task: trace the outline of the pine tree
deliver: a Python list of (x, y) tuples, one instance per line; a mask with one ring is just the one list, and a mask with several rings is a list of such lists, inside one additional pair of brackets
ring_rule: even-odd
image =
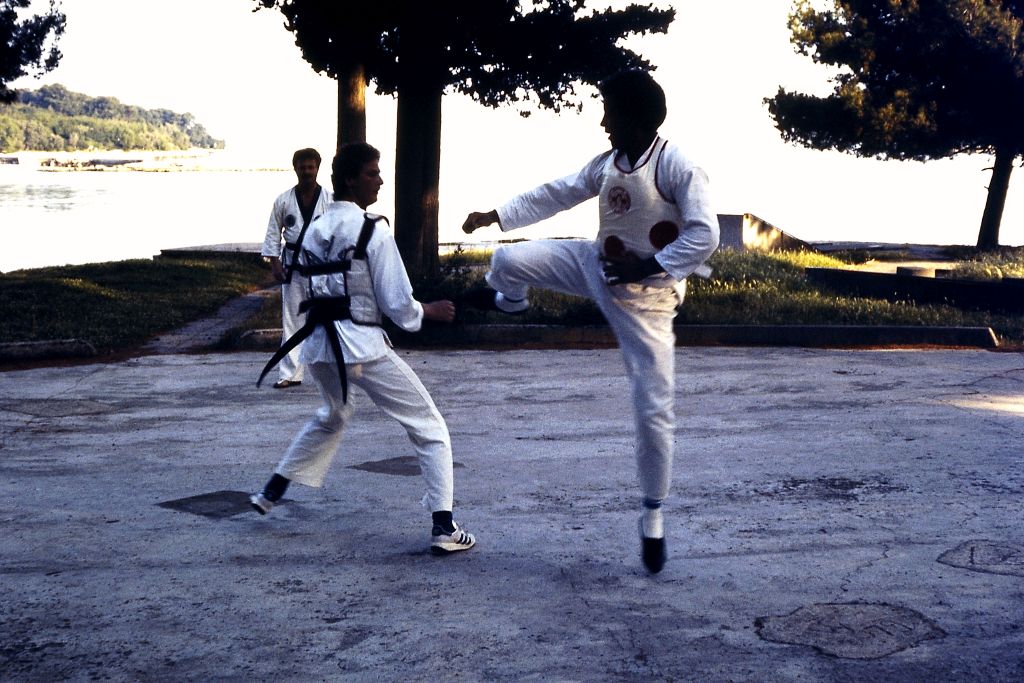
[(8, 87), (9, 83), (23, 76), (50, 71), (56, 67), (62, 57), (55, 41), (63, 34), (65, 26), (65, 16), (57, 10), (56, 3), (51, 0), (48, 13), (24, 17), (20, 10), (29, 9), (32, 0), (0, 0), (0, 103), (12, 103), (17, 97), (17, 93)]
[(819, 63), (839, 68), (831, 95), (823, 98), (779, 89), (775, 97), (766, 100), (771, 115), (785, 139), (816, 149), (832, 149), (867, 157), (922, 161), (974, 153), (995, 154), (995, 162), (977, 244), (981, 248), (995, 248), (1013, 162), (1024, 154), (1024, 42), (1022, 0), (833, 0), (831, 9), (816, 11), (808, 0), (800, 0), (789, 22), (797, 51)]

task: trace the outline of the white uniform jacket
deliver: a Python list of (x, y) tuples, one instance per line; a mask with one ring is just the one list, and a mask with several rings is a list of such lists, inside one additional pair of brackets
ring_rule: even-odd
[[(378, 221), (367, 247), (367, 255), (375, 299), (381, 312), (402, 329), (414, 333), (422, 327), (423, 306), (413, 298), (413, 290), (389, 225), (384, 220)], [(303, 249), (322, 262), (332, 262), (348, 257), (344, 252), (355, 245), (363, 225), (366, 212), (353, 202), (340, 200), (329, 205), (325, 214), (312, 222), (303, 241)], [(382, 327), (356, 324), (351, 319), (334, 322), (339, 335), (346, 364), (357, 364), (378, 359), (386, 355), (391, 344)], [(318, 326), (302, 344), (301, 359), (303, 363), (335, 362), (335, 358), (324, 329)], [(312, 275), (311, 287), (337, 293), (344, 292), (343, 274)]]
[[(268, 224), (264, 243), (260, 255), (267, 257), (279, 257), (286, 266), (292, 264), (293, 252), (284, 249), (286, 243), (295, 243), (302, 231), (303, 219), (294, 187), (279, 195), (274, 202)], [(331, 192), (319, 186), (320, 192), (313, 213), (314, 219), (324, 213), (331, 202)]]
[(719, 225), (709, 197), (707, 175), (674, 145), (657, 138), (636, 162), (631, 164), (622, 153), (612, 150), (597, 156), (578, 172), (540, 186), (516, 197), (497, 209), (502, 231), (508, 231), (536, 223), (597, 196), (601, 189), (606, 167), (613, 162), (622, 172), (639, 169), (651, 161), (650, 156), (663, 145), (663, 149), (658, 156), (655, 177), (658, 192), (678, 209), (679, 236), (653, 255), (668, 274), (679, 282), (698, 269), (717, 247), (719, 242)]

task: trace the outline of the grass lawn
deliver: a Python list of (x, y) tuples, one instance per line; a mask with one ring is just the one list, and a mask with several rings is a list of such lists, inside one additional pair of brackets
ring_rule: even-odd
[[(720, 251), (708, 261), (714, 272), (711, 279), (689, 278), (687, 300), (677, 316), (677, 324), (762, 324), (785, 325), (812, 324), (857, 325), (981, 326), (992, 328), (1004, 343), (1018, 345), (1024, 343), (1024, 316), (1001, 314), (978, 310), (966, 310), (946, 305), (924, 305), (909, 301), (893, 301), (836, 294), (811, 285), (803, 272), (806, 267), (844, 268), (863, 262), (863, 254), (826, 255), (810, 252), (744, 252)], [(531, 293), (531, 310), (522, 316), (511, 318), (497, 314), (469, 312), (462, 318), (467, 322), (494, 321), (557, 324), (601, 324), (603, 320), (594, 305), (587, 300), (543, 291)], [(954, 276), (972, 279), (994, 279), (1024, 276), (1024, 249), (1004, 249), (997, 253), (976, 255), (968, 252), (958, 254)], [(481, 283), (482, 271), (471, 266), (482, 261), (479, 253), (462, 256), (455, 253), (446, 262), (449, 283), (444, 283), (436, 291), (447, 296), (459, 288)]]
[[(270, 284), (269, 269), (252, 258), (198, 260), (140, 260), (18, 271), (0, 275), (0, 314), (6, 322), (0, 333), (0, 342), (77, 338), (91, 342), (100, 353), (129, 349), (154, 336), (213, 312), (229, 299)], [(925, 305), (835, 294), (810, 285), (802, 270), (807, 267), (843, 267), (864, 260), (861, 254), (830, 256), (805, 252), (717, 252), (709, 263), (715, 271), (711, 279), (690, 278), (688, 297), (677, 318), (679, 324), (785, 324), (991, 326), (1005, 346), (1024, 346), (1024, 316), (961, 309), (946, 305)], [(605, 321), (589, 300), (539, 290), (531, 294), (532, 308), (522, 316), (511, 317), (469, 310), (459, 311), (460, 323), (494, 322), (528, 324), (600, 325)], [(417, 284), (416, 294), (419, 299), (455, 298), (467, 288), (481, 284), (490, 252), (475, 250), (442, 256), (442, 275), (436, 280)], [(957, 273), (964, 277), (986, 279), (1024, 276), (1024, 249), (1006, 249), (994, 254), (958, 253)], [(280, 328), (280, 298), (271, 296), (245, 329)]]
[(253, 291), (270, 283), (269, 269), (254, 259), (225, 258), (204, 260), (179, 260), (173, 259), (137, 260), (14, 271), (0, 275), (0, 318), (6, 322), (0, 330), (0, 343), (74, 338), (90, 342), (100, 354), (130, 348), (156, 335), (213, 312), (231, 298)]

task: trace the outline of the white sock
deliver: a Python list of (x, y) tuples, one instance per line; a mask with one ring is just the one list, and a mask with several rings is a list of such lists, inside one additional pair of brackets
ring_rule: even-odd
[(495, 298), (495, 306), (502, 311), (509, 313), (516, 313), (524, 311), (529, 307), (529, 303), (528, 299), (516, 300), (510, 299), (500, 292), (497, 292)]
[(664, 527), (662, 511), (660, 508), (654, 509), (644, 507), (641, 522), (644, 537), (649, 538), (664, 538)]

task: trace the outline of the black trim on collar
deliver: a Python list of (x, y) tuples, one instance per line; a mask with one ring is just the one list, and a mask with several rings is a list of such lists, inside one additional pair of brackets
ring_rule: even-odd
[(619, 159), (624, 153), (616, 149), (614, 152), (613, 164), (619, 172), (629, 175), (643, 168), (650, 160), (653, 155), (655, 148), (662, 139), (660, 135), (656, 135), (654, 140), (641, 158), (640, 162), (633, 169), (623, 169), (619, 164)]

